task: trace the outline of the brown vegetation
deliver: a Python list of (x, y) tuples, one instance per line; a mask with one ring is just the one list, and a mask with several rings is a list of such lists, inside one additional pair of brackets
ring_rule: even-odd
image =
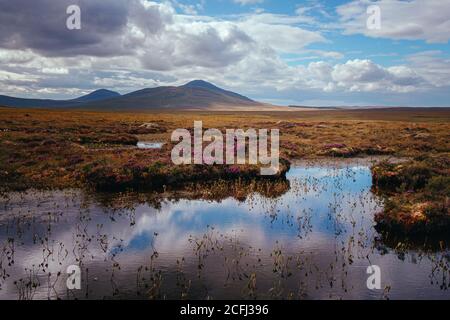
[(375, 218), (378, 230), (415, 236), (420, 235), (436, 236), (448, 234), (450, 227), (450, 158), (442, 156), (427, 156), (399, 164), (383, 162), (373, 167), (372, 170), (374, 189), (386, 198), (384, 211), (377, 214)]
[[(170, 160), (170, 133), (177, 128), (192, 128), (194, 120), (203, 120), (203, 128), (217, 128), (223, 131), (228, 128), (280, 128), (282, 157), (287, 159), (304, 158), (309, 159), (329, 157), (351, 157), (369, 155), (385, 155), (416, 159), (412, 162), (400, 165), (384, 163), (374, 168), (374, 186), (386, 199), (385, 211), (377, 216), (378, 227), (408, 233), (421, 233), (433, 230), (449, 230), (448, 198), (449, 194), (450, 109), (335, 110), (321, 111), (238, 113), (225, 112), (129, 113), (11, 109), (3, 107), (0, 111), (0, 191), (19, 190), (30, 188), (68, 188), (89, 186), (99, 190), (113, 190), (153, 188), (160, 188), (166, 185), (178, 185), (188, 182), (255, 178), (259, 171), (257, 166), (210, 166), (196, 165), (174, 166)], [(135, 146), (138, 140), (166, 142), (161, 150), (139, 149)], [(289, 167), (289, 162), (283, 162), (282, 175)]]

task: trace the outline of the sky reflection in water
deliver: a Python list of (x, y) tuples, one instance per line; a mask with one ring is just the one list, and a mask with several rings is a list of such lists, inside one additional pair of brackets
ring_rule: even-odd
[[(230, 198), (220, 201), (192, 200), (164, 201), (158, 210), (147, 204), (137, 204), (133, 209), (114, 210), (87, 199), (77, 191), (27, 194), (21, 198), (15, 195), (0, 207), (0, 243), (3, 247), (0, 272), (5, 276), (0, 281), (0, 298), (16, 299), (21, 298), (151, 298), (268, 298), (344, 299), (419, 298), (448, 298), (448, 271), (449, 251), (426, 253), (419, 250), (395, 251), (374, 239), (378, 236), (373, 227), (373, 213), (381, 209), (381, 202), (370, 192), (371, 180), (368, 164), (348, 163), (335, 166), (294, 166), (288, 174), (292, 189), (276, 200), (253, 195), (243, 202)], [(66, 266), (82, 262), (82, 290), (68, 293), (65, 287)], [(383, 290), (368, 290), (366, 269), (371, 263), (381, 266)], [(36, 290), (27, 288), (26, 281), (37, 284)]]

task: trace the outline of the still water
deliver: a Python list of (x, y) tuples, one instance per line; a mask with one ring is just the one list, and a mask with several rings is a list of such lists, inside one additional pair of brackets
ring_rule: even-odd
[(163, 147), (164, 143), (160, 142), (146, 142), (142, 141), (137, 143), (137, 148), (142, 149), (160, 149)]
[[(176, 197), (162, 196), (145, 200), (130, 195), (94, 197), (75, 190), (52, 192), (12, 193), (0, 201), (0, 299), (96, 299), (100, 298), (123, 299), (238, 299), (242, 298), (255, 299), (448, 299), (450, 252), (447, 248), (427, 249), (402, 242), (383, 240), (374, 228), (373, 214), (382, 208), (382, 201), (371, 192), (370, 163), (354, 161), (323, 164), (297, 164), (288, 173), (289, 188), (283, 194), (268, 198), (259, 194), (250, 194), (245, 199), (230, 197), (219, 200), (192, 199), (188, 194)], [(81, 265), (81, 290), (68, 290), (66, 286), (68, 265)], [(366, 270), (371, 264), (381, 267), (381, 290), (369, 290), (366, 283), (368, 276)]]

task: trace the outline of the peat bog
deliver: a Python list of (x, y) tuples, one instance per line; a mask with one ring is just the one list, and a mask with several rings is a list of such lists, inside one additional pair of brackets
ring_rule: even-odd
[[(239, 114), (188, 112), (179, 114), (163, 113), (118, 113), (71, 111), (19, 110), (4, 108), (0, 113), (0, 297), (28, 299), (65, 298), (104, 298), (203, 299), (214, 298), (329, 299), (352, 298), (447, 298), (448, 294), (450, 253), (448, 248), (449, 220), (449, 111), (354, 111), (324, 111), (248, 113)], [(202, 120), (205, 128), (280, 128), (282, 169), (273, 179), (261, 179), (258, 166), (174, 166), (170, 160), (170, 133), (176, 128), (189, 128), (195, 120)], [(84, 277), (83, 288), (78, 293), (65, 290), (65, 268), (71, 264), (81, 265)], [(366, 289), (366, 266), (377, 263), (386, 271), (381, 292)], [(138, 142), (159, 142), (158, 148), (139, 148)]]

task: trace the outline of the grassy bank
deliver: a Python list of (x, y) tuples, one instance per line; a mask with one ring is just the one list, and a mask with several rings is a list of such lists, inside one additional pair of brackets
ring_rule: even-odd
[(372, 168), (374, 190), (385, 198), (385, 206), (383, 212), (378, 213), (375, 218), (378, 231), (415, 237), (449, 237), (450, 233), (450, 158), (443, 156), (428, 155), (419, 157), (407, 162), (398, 164), (383, 162)]
[[(204, 129), (215, 128), (223, 131), (228, 128), (279, 128), (281, 135), (281, 152), (284, 159), (307, 158), (312, 159), (328, 157), (350, 157), (370, 155), (390, 155), (402, 157), (419, 157), (425, 155), (448, 157), (450, 148), (450, 110), (372, 110), (279, 112), (255, 113), (206, 113), (196, 112), (174, 113), (127, 113), (20, 109), (0, 108), (0, 176), (2, 190), (17, 190), (29, 188), (72, 188), (89, 184), (102, 189), (110, 185), (125, 186), (132, 185), (145, 186), (156, 182), (167, 183), (185, 180), (228, 178), (255, 174), (257, 168), (250, 166), (220, 168), (204, 166), (172, 167), (170, 159), (170, 133), (177, 128), (192, 128), (194, 120), (202, 120)], [(162, 150), (142, 150), (135, 147), (137, 141), (158, 141), (166, 143)]]
[[(448, 159), (450, 152), (450, 109), (369, 110), (347, 110), (255, 113), (251, 112), (234, 113), (182, 112), (126, 113), (20, 109), (0, 108), (0, 190), (6, 192), (12, 190), (60, 188), (80, 188), (89, 187), (98, 190), (114, 190), (156, 188), (196, 181), (250, 179), (258, 178), (259, 168), (255, 166), (207, 166), (197, 165), (175, 166), (170, 161), (170, 133), (177, 128), (192, 128), (194, 120), (203, 120), (203, 129), (216, 128), (222, 131), (229, 128), (280, 128), (281, 140), (281, 156), (285, 159), (319, 159), (333, 157), (351, 157), (371, 155), (388, 155), (420, 159), (424, 157), (432, 159)], [(439, 193), (442, 185), (448, 184), (448, 168), (436, 162), (426, 162), (433, 174), (424, 185), (413, 190), (390, 189), (385, 217), (392, 217), (392, 222), (404, 211), (413, 211), (416, 204), (427, 207), (436, 205), (445, 198)], [(162, 149), (136, 149), (136, 141), (156, 141), (165, 143)], [(280, 176), (285, 173), (290, 164), (284, 160)], [(387, 189), (378, 182), (378, 189)], [(379, 219), (381, 226), (387, 220)], [(429, 195), (422, 199), (418, 194)], [(430, 199), (434, 194), (440, 199)]]
[[(169, 116), (127, 115), (112, 113), (95, 113), (4, 109), (0, 115), (0, 191), (6, 192), (30, 189), (77, 188), (91, 188), (97, 191), (121, 191), (129, 189), (138, 190), (160, 189), (165, 186), (179, 186), (191, 182), (224, 180), (268, 180), (282, 178), (289, 168), (289, 161), (281, 159), (279, 173), (274, 176), (260, 176), (260, 165), (173, 165), (170, 155), (173, 145), (170, 141), (170, 133), (178, 127), (183, 128), (180, 123), (176, 125), (168, 121)], [(135, 146), (139, 140), (150, 141), (161, 141), (165, 143), (161, 149), (139, 149)], [(185, 128), (192, 128), (193, 123), (186, 124)]]

